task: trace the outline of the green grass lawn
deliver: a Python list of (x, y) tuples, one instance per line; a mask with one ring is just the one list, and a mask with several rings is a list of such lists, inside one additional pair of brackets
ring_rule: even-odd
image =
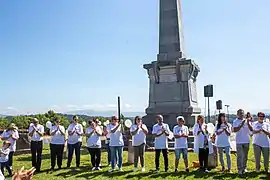
[[(184, 165), (182, 160), (180, 163), (179, 170), (182, 170), (178, 173), (174, 173), (174, 153), (172, 152), (169, 153), (169, 172), (165, 173), (164, 168), (162, 157), (161, 158), (161, 172), (155, 173), (150, 172), (151, 169), (152, 171), (155, 167), (154, 162), (154, 152), (146, 152), (145, 156), (146, 172), (135, 172), (137, 173), (132, 172), (133, 166), (131, 165), (127, 165), (127, 152), (124, 152), (124, 159), (123, 157), (124, 164), (123, 168), (124, 172), (119, 172), (107, 173), (109, 167), (103, 167), (102, 171), (98, 171), (90, 172), (90, 159), (89, 154), (85, 151), (82, 152), (81, 159), (81, 168), (72, 168), (66, 169), (66, 158), (63, 162), (64, 169), (58, 171), (50, 172), (48, 170), (50, 167), (50, 156), (48, 146), (45, 146), (43, 151), (42, 172), (35, 175), (33, 179), (40, 180), (49, 180), (72, 179), (109, 179), (107, 178), (114, 179), (241, 179), (236, 172), (236, 157), (232, 154), (232, 160), (233, 174), (223, 174), (219, 172), (221, 168), (220, 166), (213, 170), (209, 173), (205, 173), (199, 172), (195, 169), (191, 168), (189, 173), (184, 172)], [(246, 174), (242, 179), (270, 179), (270, 177), (267, 177), (263, 172), (261, 173), (252, 172), (255, 168), (253, 153), (252, 147), (249, 152), (248, 170), (252, 171)], [(14, 156), (14, 169), (19, 169), (24, 165), (26, 169), (31, 167), (31, 158), (29, 154)], [(189, 163), (191, 167), (191, 162), (197, 160), (197, 155), (193, 153), (189, 153)], [(107, 153), (103, 152), (102, 155), (102, 165), (107, 165)], [(74, 167), (75, 159), (74, 157), (72, 166)]]

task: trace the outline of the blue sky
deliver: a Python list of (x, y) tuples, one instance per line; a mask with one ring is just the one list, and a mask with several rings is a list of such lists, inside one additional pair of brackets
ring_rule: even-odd
[[(1, 73), (0, 80), (1, 84), (0, 93), (0, 113), (21, 113), (38, 112), (53, 108), (57, 111), (67, 111), (77, 109), (114, 110), (118, 94), (122, 97), (123, 109), (127, 111), (144, 111), (148, 103), (148, 79), (147, 74), (142, 65), (156, 59), (158, 48), (158, 0), (84, 0), (74, 1), (70, 0), (24, 1), (0, 1), (0, 63)], [(210, 83), (215, 85), (214, 96), (211, 102), (214, 108), (217, 99), (222, 99), (225, 104), (230, 104), (232, 110), (239, 108), (250, 110), (269, 109), (270, 105), (269, 88), (270, 90), (269, 77), (270, 54), (269, 47), (270, 37), (269, 12), (270, 0), (255, 1), (251, 0), (228, 0), (224, 1), (210, 0), (182, 0), (183, 21), (186, 53), (189, 57), (193, 58), (202, 70), (198, 77), (197, 87), (200, 106), (204, 109), (203, 86)]]

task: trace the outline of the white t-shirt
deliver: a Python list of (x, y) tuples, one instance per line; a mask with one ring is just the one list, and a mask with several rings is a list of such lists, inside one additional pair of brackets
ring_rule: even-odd
[[(168, 147), (168, 137), (163, 133), (161, 136), (157, 137), (155, 137), (155, 143), (154, 141), (155, 147), (155, 149), (167, 149)], [(157, 135), (161, 133), (162, 133), (162, 126), (163, 126), (166, 132), (166, 133), (170, 133), (171, 132), (169, 128), (168, 124), (163, 123), (162, 125), (156, 124), (154, 125), (152, 130), (152, 134), (157, 134)]]
[[(101, 137), (96, 134), (97, 133), (92, 133), (90, 137), (88, 137), (87, 142), (87, 147), (90, 148), (101, 148)], [(86, 134), (91, 134), (89, 133), (93, 132), (93, 129), (90, 127), (89, 126), (86, 130)], [(99, 125), (98, 127), (97, 125), (96, 130), (98, 133), (102, 133), (102, 130)]]
[(9, 136), (12, 135), (13, 135), (13, 137), (18, 139), (19, 138), (19, 134), (17, 130), (11, 131), (11, 130), (9, 131), (5, 130), (2, 134), (1, 136), (4, 138), (8, 138), (7, 140), (11, 143), (10, 148), (9, 146), (11, 152), (15, 152), (16, 148), (16, 141), (18, 140), (15, 140)]
[[(215, 143), (217, 147), (226, 147), (230, 146), (230, 136), (227, 135), (225, 131), (222, 132), (222, 133), (218, 135), (216, 133), (216, 136)], [(230, 125), (228, 122), (226, 126), (223, 122), (218, 130), (216, 125), (216, 127), (215, 131), (217, 132), (221, 132), (225, 127), (226, 129), (229, 133), (231, 133), (232, 125), (231, 127), (231, 123)]]
[[(236, 133), (236, 144), (246, 144), (250, 143), (250, 136), (252, 133), (249, 129), (248, 127), (247, 120), (246, 120), (243, 127), (237, 132)], [(233, 122), (233, 128), (238, 127), (241, 125), (242, 122), (243, 121), (239, 119), (235, 119)]]
[[(42, 135), (41, 137), (37, 132), (34, 132), (32, 137), (31, 138), (32, 141), (42, 141), (43, 139)], [(39, 132), (44, 133), (44, 126), (40, 124), (37, 124), (36, 128)], [(30, 125), (29, 130), (28, 129), (29, 133), (33, 131), (34, 127), (33, 126), (35, 125)]]
[[(144, 143), (146, 143), (146, 135), (142, 129), (140, 127), (136, 134), (132, 136), (132, 146), (138, 146)], [(130, 132), (134, 132), (138, 128), (137, 124), (135, 124), (131, 126), (130, 131)], [(146, 130), (147, 130), (147, 128), (145, 124), (142, 124), (142, 128)]]
[[(270, 140), (269, 136), (267, 136), (264, 132), (260, 132), (260, 133), (253, 134), (253, 144), (257, 145), (261, 147), (268, 147), (269, 149), (270, 145)], [(263, 128), (265, 130), (269, 132), (270, 130), (269, 124), (268, 124), (264, 122), (265, 123), (259, 123), (258, 121), (254, 123), (252, 127), (253, 127), (253, 130), (259, 130)]]
[[(110, 137), (110, 133), (108, 132), (106, 135), (106, 137), (105, 144), (109, 144), (110, 140), (109, 142)], [(108, 130), (108, 126), (111, 124), (109, 124), (106, 126), (106, 130)]]
[(8, 157), (10, 152), (10, 149), (8, 148), (4, 149), (3, 147), (1, 150), (0, 161), (1, 163), (6, 162), (8, 161)]
[(2, 171), (0, 171), (0, 180), (5, 180), (5, 178), (2, 173)]
[(72, 123), (68, 126), (68, 131), (76, 131), (82, 135), (78, 135), (76, 132), (71, 135), (68, 136), (68, 144), (75, 144), (79, 142), (82, 142), (82, 137), (83, 129), (82, 125), (78, 123), (79, 124), (74, 125), (76, 124)]
[[(57, 144), (62, 145), (60, 144), (65, 144), (65, 135), (63, 135), (61, 134), (60, 129), (63, 133), (65, 133), (65, 129), (64, 126), (60, 125), (59, 126), (59, 127), (60, 130), (57, 131), (52, 137), (51, 135), (51, 142), (49, 143), (53, 144)], [(57, 130), (57, 125), (56, 127), (55, 125), (51, 127), (50, 132), (51, 133)]]
[[(201, 127), (201, 129), (198, 127), (200, 127), (198, 123), (196, 125), (195, 123), (193, 130), (193, 134), (195, 137), (195, 142), (199, 143), (197, 144), (198, 148), (204, 148), (204, 143), (206, 138), (208, 141), (209, 137), (209, 134), (206, 134), (205, 132), (205, 128), (206, 124), (202, 124)], [(199, 135), (197, 135), (198, 131), (199, 131), (201, 130), (205, 133), (203, 134), (204, 133), (200, 132)]]
[[(188, 127), (183, 125), (182, 126), (178, 125), (177, 125), (175, 126), (174, 126), (173, 130), (173, 134), (176, 135), (188, 135), (189, 133)], [(185, 137), (181, 137), (179, 138), (175, 138), (175, 146), (174, 144), (175, 149), (186, 148), (188, 148), (187, 138)]]
[(109, 124), (107, 128), (107, 129), (110, 134), (110, 139), (109, 146), (124, 146), (123, 137), (121, 130), (121, 124), (119, 127), (114, 133), (110, 132), (118, 125)]

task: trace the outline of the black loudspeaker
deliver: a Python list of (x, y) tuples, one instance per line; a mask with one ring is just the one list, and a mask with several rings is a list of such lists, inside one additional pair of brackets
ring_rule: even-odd
[(205, 86), (204, 87), (204, 97), (213, 97), (213, 85), (207, 85)]
[(217, 110), (221, 110), (222, 108), (222, 102), (223, 101), (220, 100), (216, 101), (216, 108)]

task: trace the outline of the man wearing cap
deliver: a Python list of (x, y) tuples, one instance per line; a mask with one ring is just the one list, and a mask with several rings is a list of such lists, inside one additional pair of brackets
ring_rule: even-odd
[(10, 148), (9, 157), (8, 157), (9, 159), (8, 164), (11, 170), (12, 170), (13, 159), (13, 155), (16, 150), (16, 143), (19, 138), (19, 136), (18, 129), (14, 123), (11, 123), (7, 129), (5, 130), (4, 131), (1, 136), (2, 140), (6, 140), (10, 142), (11, 143)]
[(255, 159), (256, 167), (256, 171), (259, 172), (260, 172), (260, 167), (261, 153), (262, 153), (264, 161), (264, 164), (265, 172), (268, 173), (269, 163), (269, 159), (270, 143), (270, 139), (269, 137), (270, 133), (270, 129), (269, 124), (268, 124), (264, 122), (265, 114), (261, 112), (260, 111), (257, 115), (258, 117), (258, 121), (253, 123), (252, 129), (253, 135), (252, 141)]
[(175, 119), (177, 120), (177, 125), (173, 128), (173, 132), (175, 140), (175, 172), (178, 172), (178, 168), (179, 160), (182, 153), (183, 159), (185, 164), (186, 172), (189, 172), (188, 163), (188, 147), (187, 140), (189, 132), (188, 127), (184, 125), (185, 121), (183, 116), (179, 116)]
[(160, 153), (162, 152), (164, 160), (165, 170), (166, 173), (168, 170), (168, 137), (171, 131), (170, 130), (168, 124), (163, 123), (163, 116), (161, 115), (157, 115), (156, 118), (157, 124), (154, 125), (152, 131), (153, 137), (154, 135), (155, 140), (154, 145), (155, 143), (155, 162), (156, 168), (155, 172), (158, 172), (159, 170), (159, 163)]
[(236, 139), (237, 157), (237, 161), (238, 173), (241, 175), (247, 171), (246, 167), (247, 167), (248, 154), (250, 141), (251, 130), (249, 128), (249, 120), (244, 119), (244, 111), (241, 109), (240, 108), (237, 112), (237, 120), (236, 118), (233, 122), (233, 130), (236, 134)]
[(32, 163), (32, 167), (35, 167), (37, 172), (40, 172), (42, 158), (43, 140), (44, 130), (44, 126), (40, 124), (39, 125), (39, 120), (36, 118), (34, 118), (33, 121), (34, 122), (30, 124), (28, 132), (29, 132), (29, 136), (31, 137), (31, 145)]

